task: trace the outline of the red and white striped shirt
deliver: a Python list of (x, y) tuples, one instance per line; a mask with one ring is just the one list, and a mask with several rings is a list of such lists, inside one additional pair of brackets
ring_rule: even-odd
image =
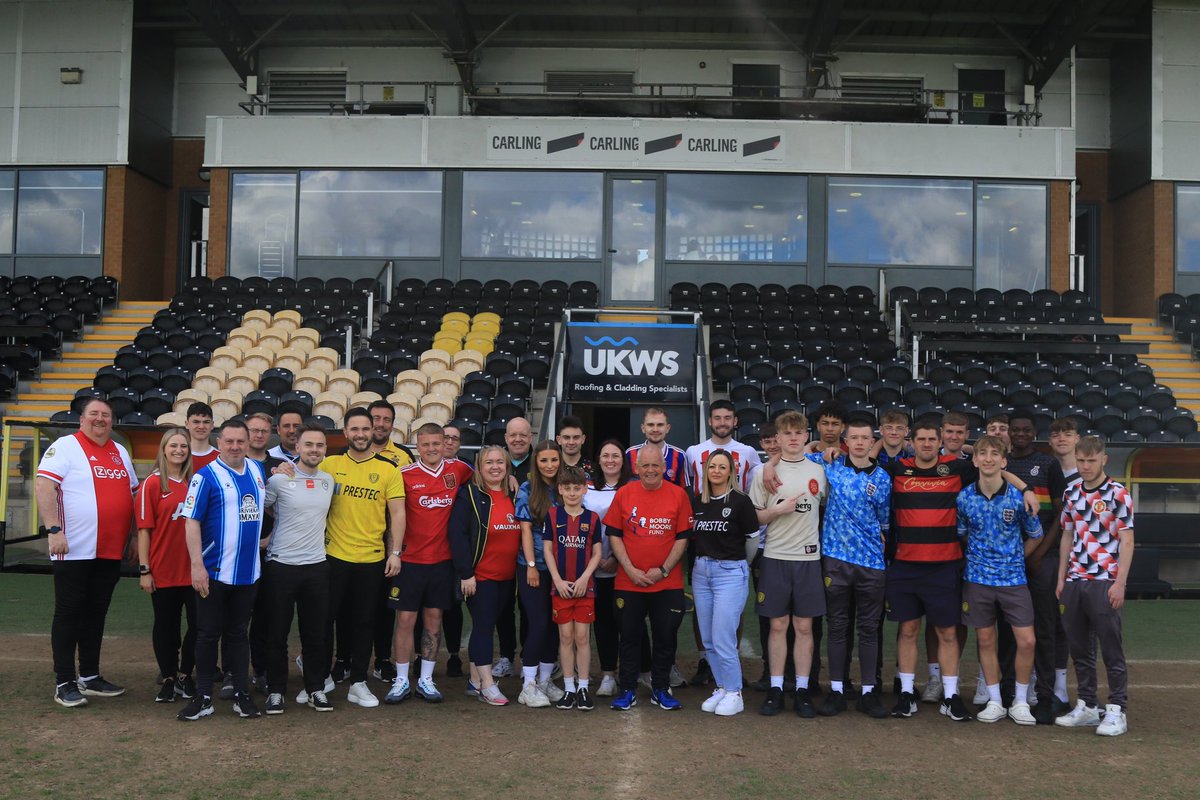
[(56, 557), (62, 560), (121, 559), (134, 519), (134, 493), (139, 483), (126, 449), (111, 439), (103, 446), (96, 445), (81, 432), (56, 440), (45, 453), (38, 467), (37, 475), (57, 483), (62, 519), (62, 528), (67, 537), (69, 553)]

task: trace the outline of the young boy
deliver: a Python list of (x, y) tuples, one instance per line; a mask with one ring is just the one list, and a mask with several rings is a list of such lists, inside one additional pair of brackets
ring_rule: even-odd
[(590, 639), (591, 625), (595, 618), (595, 584), (593, 576), (602, 558), (601, 521), (595, 512), (583, 508), (582, 499), (587, 490), (587, 476), (578, 466), (564, 465), (557, 476), (557, 488), (561, 506), (552, 508), (546, 517), (543, 540), (545, 562), (552, 581), (552, 617), (559, 629), (561, 662), (564, 675), (565, 693), (555, 704), (557, 708), (590, 711), (595, 707), (589, 691)]
[(1001, 413), (988, 418), (985, 424), (985, 434), (991, 436), (998, 438), (1004, 443), (1006, 447), (1010, 447), (1009, 432), (1009, 428), (1010, 420), (1008, 415)]
[(1058, 461), (1068, 488), (1080, 477), (1076, 465), (1075, 450), (1080, 438), (1077, 421), (1070, 417), (1054, 419), (1049, 428), (1049, 442), (1052, 453)]
[(780, 415), (775, 422), (782, 455), (776, 471), (782, 486), (773, 492), (766, 491), (762, 469), (755, 473), (749, 494), (758, 511), (759, 522), (767, 526), (766, 543), (761, 561), (757, 600), (757, 612), (771, 618), (768, 651), (771, 687), (759, 713), (769, 716), (777, 715), (783, 708), (787, 629), (794, 628), (796, 636), (793, 652), (796, 673), (793, 708), (800, 717), (811, 718), (817, 716), (808, 686), (814, 652), (812, 619), (825, 614), (825, 598), (820, 564), (819, 507), (826, 495), (825, 470), (803, 457), (808, 433), (808, 422), (802, 413), (788, 411)]
[(879, 464), (884, 464), (912, 454), (907, 441), (910, 431), (910, 421), (907, 414), (898, 410), (891, 410), (883, 414), (880, 421), (880, 448), (874, 456)]
[(843, 405), (835, 401), (829, 401), (820, 406), (816, 413), (816, 425), (817, 439), (809, 444), (806, 448), (806, 452), (813, 453), (824, 453), (826, 449), (835, 448), (846, 453), (846, 447), (842, 441), (842, 437), (846, 429), (849, 419), (848, 413)]
[[(1134, 551), (1134, 517), (1132, 497), (1123, 485), (1110, 479), (1105, 472), (1107, 457), (1104, 443), (1098, 437), (1090, 436), (1080, 439), (1074, 455), (1081, 480), (1071, 485), (1064, 496), (1057, 593), (1063, 606), (1063, 621), (1078, 682), (1078, 703), (1072, 711), (1054, 720), (1057, 725), (1069, 727), (1096, 727), (1098, 735), (1117, 736), (1126, 733), (1127, 679), (1120, 615)], [(1094, 640), (1098, 640), (1107, 671), (1109, 698), (1102, 717), (1098, 707)]]
[(951, 455), (962, 458), (966, 458), (970, 455), (964, 451), (969, 433), (969, 418), (964, 414), (955, 412), (945, 414), (942, 420), (942, 451), (944, 455)]
[(212, 408), (208, 404), (201, 402), (194, 402), (189, 405), (186, 414), (185, 428), (188, 432), (193, 466), (193, 470), (197, 472), (203, 467), (216, 460), (218, 452), (212, 445), (210, 440), (214, 425)]
[(966, 565), (962, 597), (963, 623), (976, 629), (980, 663), (985, 677), (988, 699), (985, 707), (975, 715), (980, 722), (995, 723), (1006, 716), (1000, 693), (1000, 669), (997, 644), (997, 608), (1011, 626), (1016, 644), (1015, 669), (1015, 697), (1006, 714), (1020, 725), (1036, 725), (1028, 700), (1035, 641), (1034, 610), (1025, 572), (1025, 558), (1036, 546), (1043, 533), (1039, 518), (1026, 510), (1022, 493), (1005, 481), (1001, 474), (1007, 463), (1003, 441), (994, 436), (984, 436), (975, 444), (973, 460), (979, 474), (978, 480), (965, 488), (957, 497), (957, 534), (966, 540)]

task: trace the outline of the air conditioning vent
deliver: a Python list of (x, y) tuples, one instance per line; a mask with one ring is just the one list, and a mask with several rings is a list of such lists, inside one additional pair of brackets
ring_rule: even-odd
[(865, 75), (848, 76), (844, 74), (841, 78), (841, 98), (846, 99), (879, 102), (907, 103), (920, 102), (923, 96), (924, 86), (924, 77), (869, 76)]
[(267, 114), (319, 114), (328, 115), (333, 110), (333, 106), (347, 102), (347, 70), (272, 70), (267, 73)]
[(568, 94), (634, 94), (634, 72), (595, 72), (545, 72), (546, 92)]

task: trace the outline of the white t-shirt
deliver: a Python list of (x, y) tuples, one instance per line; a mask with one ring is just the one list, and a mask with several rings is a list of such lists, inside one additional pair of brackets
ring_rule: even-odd
[[(595, 512), (602, 521), (609, 510), (617, 489), (605, 488), (595, 488), (589, 487), (583, 498), (583, 505), (585, 509)], [(612, 553), (606, 526), (601, 525), (602, 560), (610, 557)], [(615, 577), (616, 572), (597, 569), (594, 577), (609, 578)]]
[(698, 496), (703, 485), (705, 477), (703, 471), (708, 454), (718, 449), (722, 449), (732, 454), (737, 478), (736, 487), (744, 493), (749, 491), (751, 472), (762, 461), (754, 448), (734, 440), (724, 444), (717, 444), (710, 437), (708, 441), (689, 447), (686, 452), (690, 480), (690, 484)]
[(790, 461), (780, 459), (775, 472), (782, 484), (776, 492), (768, 495), (763, 484), (763, 470), (755, 470), (749, 494), (756, 507), (761, 510), (794, 496), (798, 496), (794, 511), (776, 518), (767, 525), (764, 557), (788, 561), (818, 560), (820, 556), (820, 505), (827, 493), (827, 483), (824, 469), (808, 460)]
[(267, 482), (264, 507), (274, 507), (275, 519), (266, 559), (288, 565), (308, 565), (326, 561), (325, 534), (327, 517), (333, 495), (335, 481), (332, 476), (319, 470), (308, 476), (298, 469), (291, 478), (283, 474), (271, 475)]
[(62, 517), (62, 528), (67, 537), (68, 554), (54, 557), (60, 560), (121, 559), (132, 527), (134, 516), (133, 494), (139, 484), (128, 451), (111, 439), (103, 446), (96, 445), (80, 431), (55, 441), (46, 451), (38, 467), (37, 475), (58, 484)]

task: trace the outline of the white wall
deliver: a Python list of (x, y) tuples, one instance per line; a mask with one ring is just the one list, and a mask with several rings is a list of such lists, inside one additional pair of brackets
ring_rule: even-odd
[(1153, 52), (1151, 74), (1151, 126), (1151, 178), (1166, 180), (1200, 180), (1200, 92), (1200, 2), (1155, 3), (1152, 27)]
[[(133, 0), (28, 0), (0, 4), (0, 164), (123, 164), (127, 157)], [(82, 67), (84, 80), (78, 85), (62, 85), (58, 75), (61, 67)]]

